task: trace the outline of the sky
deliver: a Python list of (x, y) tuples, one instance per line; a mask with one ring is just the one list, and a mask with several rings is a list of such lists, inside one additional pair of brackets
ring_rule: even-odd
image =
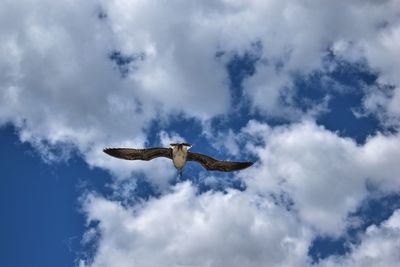
[[(400, 260), (400, 116), (400, 2), (396, 0), (322, 0), (218, 0), (210, 1), (158, 0), (59, 0), (3, 0), (0, 12), (0, 155), (2, 171), (0, 179), (0, 266), (14, 267), (31, 266), (105, 267), (112, 266), (209, 266), (302, 266), (307, 267), (396, 266)], [(251, 168), (231, 173), (208, 172), (195, 162), (188, 162), (180, 178), (170, 159), (160, 158), (150, 161), (126, 161), (110, 157), (101, 151), (106, 147), (165, 147), (177, 142), (193, 143), (191, 150), (220, 159), (255, 162)]]

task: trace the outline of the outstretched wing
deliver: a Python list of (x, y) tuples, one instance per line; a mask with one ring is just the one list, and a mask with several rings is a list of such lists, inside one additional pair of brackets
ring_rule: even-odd
[(253, 162), (239, 162), (225, 161), (217, 160), (211, 157), (202, 154), (189, 152), (188, 151), (187, 160), (191, 161), (195, 161), (199, 162), (202, 166), (208, 170), (213, 171), (222, 171), (226, 172), (235, 171), (239, 170), (244, 169), (253, 165)]
[(103, 150), (103, 152), (111, 156), (122, 159), (131, 160), (146, 160), (146, 161), (159, 157), (164, 157), (172, 159), (172, 153), (170, 148), (154, 148), (142, 149), (122, 148), (107, 148)]

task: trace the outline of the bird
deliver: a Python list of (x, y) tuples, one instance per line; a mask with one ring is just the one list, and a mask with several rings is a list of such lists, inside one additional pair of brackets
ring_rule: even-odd
[(206, 170), (213, 171), (229, 172), (241, 170), (252, 166), (255, 162), (239, 162), (219, 160), (203, 154), (191, 152), (187, 151), (193, 146), (187, 143), (172, 143), (169, 148), (159, 147), (139, 149), (129, 148), (106, 148), (102, 151), (109, 155), (120, 159), (131, 160), (143, 160), (148, 161), (158, 157), (163, 157), (172, 159), (174, 166), (182, 176), (182, 170), (187, 161), (195, 161), (201, 164)]

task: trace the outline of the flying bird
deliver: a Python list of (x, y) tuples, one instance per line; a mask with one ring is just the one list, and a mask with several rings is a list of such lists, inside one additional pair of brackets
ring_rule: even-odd
[(151, 160), (158, 157), (163, 157), (172, 159), (174, 165), (180, 174), (182, 174), (182, 170), (187, 161), (197, 161), (206, 169), (210, 171), (220, 171), (227, 172), (241, 170), (251, 166), (254, 162), (238, 162), (218, 160), (203, 154), (190, 152), (188, 151), (193, 145), (186, 143), (176, 143), (170, 144), (170, 148), (149, 148), (143, 149), (121, 148), (107, 148), (103, 150), (106, 154), (117, 158), (129, 160)]

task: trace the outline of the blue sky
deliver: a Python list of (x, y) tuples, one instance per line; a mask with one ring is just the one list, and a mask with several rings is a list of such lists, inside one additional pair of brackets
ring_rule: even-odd
[[(397, 1), (256, 1), (123, 1), (48, 1), (5, 1), (0, 13), (0, 136), (3, 173), (0, 180), (1, 225), (0, 266), (309, 266), (325, 267), (346, 266), (396, 266), (400, 259), (400, 134), (400, 80), (398, 75), (400, 51), (400, 7)], [(191, 150), (223, 159), (256, 161), (250, 169), (232, 173), (208, 172), (192, 161), (185, 166), (183, 178), (179, 178), (171, 162), (162, 158), (147, 162), (125, 161), (109, 157), (101, 151), (105, 147), (142, 147), (163, 146), (184, 141), (194, 144)]]

